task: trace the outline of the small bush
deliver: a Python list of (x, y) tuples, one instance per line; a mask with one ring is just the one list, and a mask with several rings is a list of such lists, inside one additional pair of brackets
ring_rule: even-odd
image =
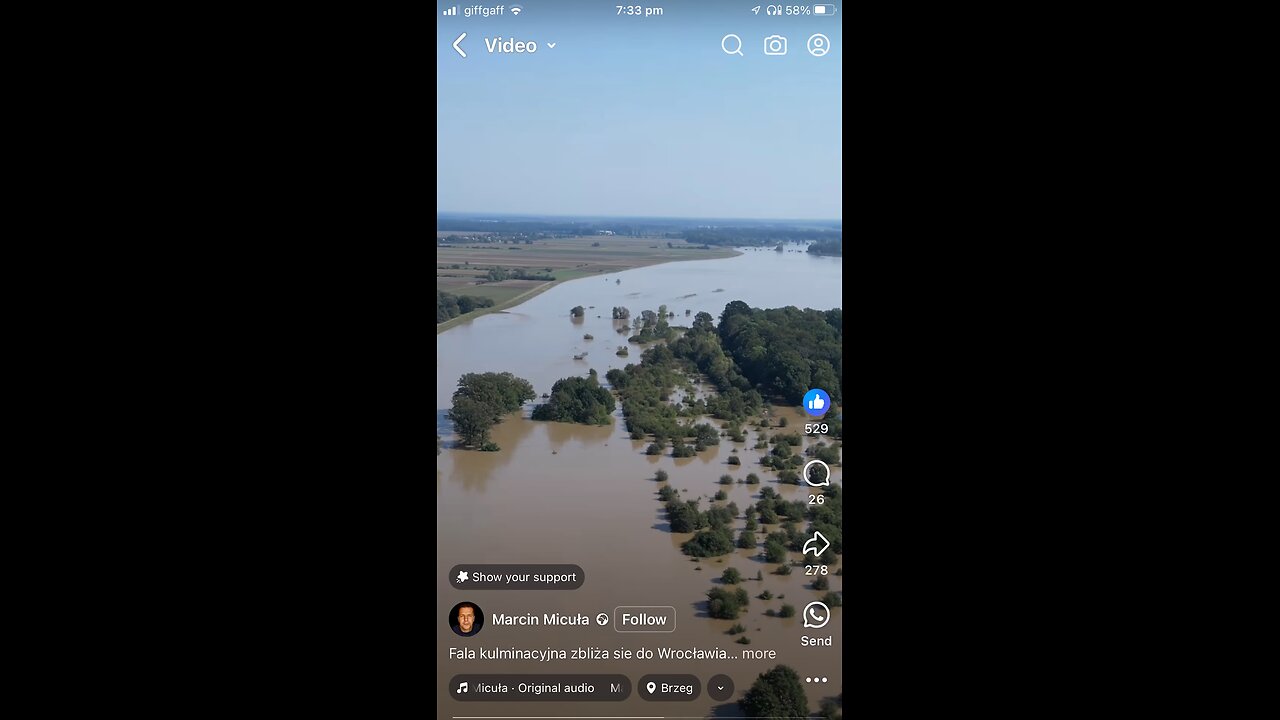
[(740, 634), (746, 631), (746, 628), (739, 623), (735, 623), (727, 632), (728, 634), (733, 635)]
[(790, 566), (786, 565), (780, 565), (774, 573), (781, 576), (787, 576), (791, 574), (791, 570)]
[(666, 471), (659, 469), (655, 474), (655, 480), (659, 482), (664, 482), (668, 480), (668, 474)]
[(842, 606), (842, 599), (840, 594), (833, 592), (828, 592), (822, 597), (822, 601), (829, 607), (838, 607)]
[(794, 606), (787, 604), (783, 604), (780, 609), (778, 615), (780, 617), (786, 618), (795, 616), (795, 610)]
[(751, 639), (744, 635), (738, 638), (735, 642), (746, 645), (751, 643)]
[(731, 567), (726, 569), (722, 575), (721, 580), (727, 584), (737, 584), (741, 582), (742, 578), (740, 572), (736, 569)]
[(479, 449), (480, 451), (489, 452), (496, 452), (500, 450), (500, 447), (496, 443), (492, 441), (488, 441), (481, 445)]
[(719, 480), (719, 484), (724, 485), (729, 485), (733, 484), (733, 479), (730, 475), (726, 474), (721, 476)]
[(813, 583), (813, 589), (821, 591), (829, 589), (829, 582), (827, 578), (823, 577), (817, 577)]
[(660, 455), (662, 452), (662, 448), (655, 443), (651, 443), (646, 450), (646, 455)]
[(727, 493), (723, 490), (719, 490), (714, 496), (714, 500), (721, 501), (727, 499)]
[(773, 595), (769, 590), (764, 590), (758, 597), (763, 600), (768, 600), (772, 599)]

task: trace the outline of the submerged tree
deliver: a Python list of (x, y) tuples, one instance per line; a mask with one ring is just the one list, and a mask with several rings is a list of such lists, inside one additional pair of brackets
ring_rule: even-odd
[(738, 704), (749, 717), (763, 718), (780, 717), (808, 717), (808, 705), (803, 686), (797, 673), (787, 665), (778, 665), (771, 670), (760, 675)]

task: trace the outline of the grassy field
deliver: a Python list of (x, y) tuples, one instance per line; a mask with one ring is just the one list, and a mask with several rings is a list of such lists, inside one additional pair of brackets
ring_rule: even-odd
[[(681, 240), (671, 241), (671, 248), (666, 240), (617, 236), (586, 236), (582, 237), (539, 240), (530, 245), (484, 244), (437, 246), (437, 289), (457, 295), (483, 296), (494, 299), (496, 306), (472, 312), (437, 325), (437, 334), (480, 315), (509, 308), (540, 293), (561, 282), (597, 274), (614, 272), (672, 261), (722, 258), (737, 255), (734, 250), (723, 248), (699, 249), (688, 245)], [(508, 269), (522, 268), (530, 272), (551, 273), (555, 281), (506, 280), (497, 282), (480, 282), (493, 266)], [(477, 233), (456, 231), (445, 234), (472, 235)]]

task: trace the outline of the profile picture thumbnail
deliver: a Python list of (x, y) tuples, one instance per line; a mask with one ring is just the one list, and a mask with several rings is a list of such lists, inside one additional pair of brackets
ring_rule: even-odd
[(450, 612), (448, 621), (452, 630), (459, 636), (468, 637), (475, 635), (482, 629), (484, 622), (483, 612), (476, 604), (469, 602), (461, 602), (454, 606)]

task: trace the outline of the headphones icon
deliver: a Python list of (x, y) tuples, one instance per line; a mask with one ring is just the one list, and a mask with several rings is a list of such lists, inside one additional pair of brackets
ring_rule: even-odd
[(769, 5), (766, 9), (766, 14), (770, 16), (777, 15), (782, 15), (782, 7), (775, 5)]

